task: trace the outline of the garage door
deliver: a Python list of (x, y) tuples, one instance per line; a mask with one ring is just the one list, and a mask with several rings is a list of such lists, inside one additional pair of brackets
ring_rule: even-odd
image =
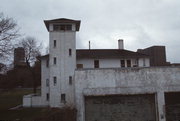
[(123, 95), (103, 96), (91, 96), (85, 97), (85, 120), (88, 121), (156, 121), (156, 115), (155, 100), (155, 96), (152, 94), (149, 94), (145, 95)]
[(170, 93), (165, 93), (165, 97), (166, 111), (166, 121), (180, 121), (180, 92), (172, 92)]

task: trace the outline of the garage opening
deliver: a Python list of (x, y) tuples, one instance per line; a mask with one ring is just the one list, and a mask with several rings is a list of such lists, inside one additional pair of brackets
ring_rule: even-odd
[(171, 92), (169, 93), (165, 93), (165, 100), (166, 114), (166, 121), (180, 121), (180, 92)]
[(156, 121), (156, 116), (155, 99), (155, 95), (153, 94), (143, 94), (141, 95), (121, 95), (101, 96), (89, 96), (85, 97), (85, 121)]

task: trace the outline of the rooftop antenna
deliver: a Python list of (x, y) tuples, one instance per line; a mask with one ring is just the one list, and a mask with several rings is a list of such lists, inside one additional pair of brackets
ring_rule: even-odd
[(91, 45), (89, 40), (89, 51), (91, 49)]

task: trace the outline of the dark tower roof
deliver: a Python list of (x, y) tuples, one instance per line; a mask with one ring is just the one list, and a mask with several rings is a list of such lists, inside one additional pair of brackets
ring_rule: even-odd
[(79, 20), (75, 20), (63, 18), (59, 18), (59, 19), (45, 20), (44, 21), (45, 24), (48, 31), (49, 31), (49, 24), (52, 23), (75, 23), (76, 25), (76, 31), (79, 31), (80, 26), (80, 22), (82, 21)]

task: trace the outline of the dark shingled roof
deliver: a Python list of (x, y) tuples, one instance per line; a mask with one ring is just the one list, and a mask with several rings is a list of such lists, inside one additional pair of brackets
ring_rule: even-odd
[(81, 50), (76, 50), (77, 59), (88, 58), (98, 58), (96, 59), (101, 58), (136, 58), (145, 57), (149, 57), (148, 55), (139, 53), (137, 52), (130, 51), (122, 49), (89, 49), (91, 50), (87, 49), (79, 49)]
[(80, 26), (80, 22), (82, 21), (78, 20), (75, 20), (63, 18), (59, 18), (59, 19), (48, 20), (44, 20), (44, 22), (48, 31), (49, 31), (49, 24), (52, 23), (75, 23), (76, 25), (76, 31), (79, 31)]
[[(91, 50), (87, 49), (80, 49), (76, 50), (76, 55), (77, 59), (83, 59), (87, 58), (94, 59), (112, 58), (136, 58), (149, 57), (149, 55), (143, 54), (136, 52), (126, 50), (122, 49), (89, 49)], [(49, 57), (49, 54), (47, 55), (42, 56), (42, 58), (45, 58)]]

